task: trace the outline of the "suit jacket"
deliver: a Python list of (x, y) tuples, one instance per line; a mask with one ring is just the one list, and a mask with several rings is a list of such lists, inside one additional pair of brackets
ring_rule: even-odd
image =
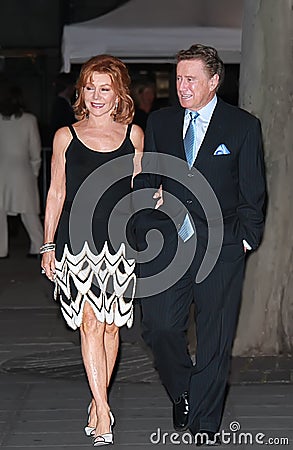
[[(199, 174), (203, 176), (214, 193), (221, 209), (224, 226), (223, 245), (236, 245), (243, 250), (242, 242), (243, 238), (249, 243), (252, 249), (256, 249), (260, 243), (264, 226), (265, 181), (261, 131), (259, 120), (249, 113), (239, 108), (226, 103), (219, 98), (210, 123), (194, 164)], [(217, 207), (214, 211), (209, 208), (208, 213), (211, 219), (208, 225), (206, 214), (205, 197), (208, 203), (209, 192), (202, 190), (202, 184), (197, 175), (193, 176), (187, 165), (178, 163), (178, 175), (174, 180), (174, 170), (171, 177), (167, 176), (169, 161), (152, 155), (167, 154), (186, 161), (183, 140), (183, 131), (184, 109), (180, 107), (169, 107), (151, 113), (148, 120), (145, 138), (145, 152), (151, 152), (150, 158), (145, 154), (143, 160), (143, 171), (134, 179), (134, 188), (157, 187), (162, 183), (163, 190), (171, 193), (186, 207), (193, 219), (199, 241), (207, 240), (207, 227), (220, 222)], [(170, 207), (173, 213), (172, 218), (178, 231), (187, 213), (179, 205)], [(229, 151), (229, 154), (214, 155), (215, 151), (223, 143)], [(147, 222), (144, 216), (143, 224), (138, 222), (138, 227), (143, 228)], [(153, 226), (156, 220), (156, 212), (152, 212)], [(172, 231), (167, 225), (169, 237)]]
[(12, 116), (9, 120), (5, 119), (0, 113), (0, 210), (13, 214), (23, 213), (32, 214), (39, 214), (40, 210), (39, 192), (38, 185), (38, 176), (41, 163), (41, 141), (36, 117), (29, 113), (23, 113), (21, 117)]

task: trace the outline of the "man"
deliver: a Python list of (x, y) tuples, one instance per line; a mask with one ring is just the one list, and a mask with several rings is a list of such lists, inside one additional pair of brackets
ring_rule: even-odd
[[(56, 77), (54, 84), (56, 96), (53, 103), (50, 116), (49, 140), (52, 149), (54, 136), (58, 129), (73, 124), (76, 120), (72, 105), (72, 101), (75, 91), (75, 78), (73, 74), (61, 72)], [(46, 159), (45, 164), (46, 171), (45, 178), (45, 193), (47, 194), (50, 185), (51, 175), (51, 162), (52, 152), (44, 154)]]
[(52, 142), (55, 134), (55, 133), (59, 128), (70, 125), (76, 121), (75, 115), (72, 106), (71, 102), (75, 92), (75, 77), (70, 73), (66, 73), (62, 72), (58, 74), (55, 83), (56, 97), (52, 107), (50, 128), (51, 137)]
[(131, 87), (131, 92), (135, 105), (135, 114), (133, 119), (133, 123), (138, 125), (145, 131), (148, 116), (151, 111), (153, 107), (156, 96), (156, 87), (154, 82), (151, 77), (141, 77), (133, 80)]
[[(217, 433), (220, 427), (229, 371), (231, 351), (236, 328), (241, 296), (246, 250), (256, 250), (261, 240), (264, 224), (263, 209), (265, 198), (265, 185), (261, 133), (259, 120), (247, 112), (224, 102), (216, 94), (224, 75), (224, 66), (215, 49), (201, 45), (192, 45), (189, 49), (180, 51), (177, 56), (177, 93), (181, 107), (172, 107), (153, 112), (149, 117), (145, 139), (145, 152), (168, 154), (186, 161), (181, 177), (191, 190), (165, 175), (154, 173), (147, 175), (151, 170), (146, 163), (142, 173), (134, 180), (135, 188), (150, 187), (158, 188), (162, 184), (163, 193), (168, 192), (176, 196), (187, 209), (183, 215), (175, 215), (175, 226), (167, 224), (165, 238), (168, 244), (162, 256), (170, 261), (170, 248), (175, 240), (182, 240), (186, 246), (195, 245), (194, 234), (197, 238), (195, 256), (183, 276), (172, 286), (162, 292), (141, 300), (143, 337), (153, 351), (156, 368), (173, 402), (173, 420), (176, 431), (189, 429), (194, 435), (201, 432), (204, 439), (197, 444), (215, 445), (220, 443)], [(194, 282), (207, 247), (213, 221), (207, 220), (205, 204), (192, 193), (192, 183), (198, 183), (197, 172), (202, 174), (215, 194), (222, 214), (223, 234), (222, 248), (213, 268), (205, 279), (200, 282)], [(194, 301), (197, 336), (197, 347), (194, 365), (187, 350), (186, 335), (190, 306)], [(161, 216), (157, 222), (163, 223)]]

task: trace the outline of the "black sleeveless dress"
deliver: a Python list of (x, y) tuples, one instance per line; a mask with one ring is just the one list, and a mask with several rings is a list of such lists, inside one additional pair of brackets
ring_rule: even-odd
[[(94, 151), (83, 144), (76, 135), (74, 127), (69, 126), (72, 135), (72, 139), (66, 151), (66, 196), (56, 235), (56, 272), (54, 298), (60, 300), (62, 313), (67, 323), (73, 330), (81, 326), (84, 303), (89, 302), (93, 309), (98, 320), (102, 322), (115, 323), (118, 327), (126, 324), (129, 328), (133, 322), (133, 300), (136, 286), (135, 259), (126, 259), (129, 247), (128, 241), (119, 226), (131, 215), (131, 180), (133, 168), (132, 158), (135, 150), (130, 138), (131, 125), (129, 125), (124, 141), (118, 149), (108, 152)], [(114, 246), (109, 233), (110, 218), (114, 224), (114, 235), (116, 242)]]

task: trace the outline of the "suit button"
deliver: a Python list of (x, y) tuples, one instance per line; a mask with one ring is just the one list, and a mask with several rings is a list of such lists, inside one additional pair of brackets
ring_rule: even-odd
[(186, 200), (187, 205), (188, 204), (192, 204), (193, 202), (193, 201), (189, 199), (190, 200)]
[(187, 177), (188, 176), (189, 177), (193, 177), (195, 175), (192, 173), (188, 173)]

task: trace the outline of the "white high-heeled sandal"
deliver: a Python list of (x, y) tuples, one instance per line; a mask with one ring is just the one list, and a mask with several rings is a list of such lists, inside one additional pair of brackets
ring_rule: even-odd
[(109, 411), (110, 419), (110, 429), (109, 433), (105, 433), (100, 435), (95, 436), (93, 439), (93, 446), (100, 446), (112, 444), (114, 443), (113, 435), (112, 430), (112, 426), (113, 426), (115, 421), (114, 416), (111, 411)]
[[(86, 436), (90, 437), (93, 436), (95, 429), (95, 427), (92, 427), (88, 425), (84, 427), (84, 429)], [(88, 413), (88, 424), (90, 420), (90, 414), (92, 402), (90, 402), (90, 405), (89, 403), (87, 411)]]
[(114, 442), (112, 430), (112, 426), (114, 425), (115, 419), (111, 411), (109, 411), (110, 419), (110, 429), (109, 433), (99, 434), (97, 435), (99, 436), (94, 436), (93, 441), (93, 446), (95, 447), (99, 447), (103, 445), (115, 444), (114, 443)]
[[(95, 437), (93, 441), (93, 446), (99, 446), (112, 444), (114, 443), (113, 438), (113, 433), (111, 432), (103, 434), (102, 434)], [(111, 430), (111, 427), (110, 428)]]
[[(92, 427), (88, 425), (84, 427), (84, 429), (86, 436), (91, 437), (94, 435), (95, 427)], [(110, 425), (111, 427), (114, 425), (115, 419), (110, 409), (109, 413), (110, 417)], [(90, 414), (92, 402), (89, 403), (87, 411), (88, 413), (88, 423), (90, 420)]]

